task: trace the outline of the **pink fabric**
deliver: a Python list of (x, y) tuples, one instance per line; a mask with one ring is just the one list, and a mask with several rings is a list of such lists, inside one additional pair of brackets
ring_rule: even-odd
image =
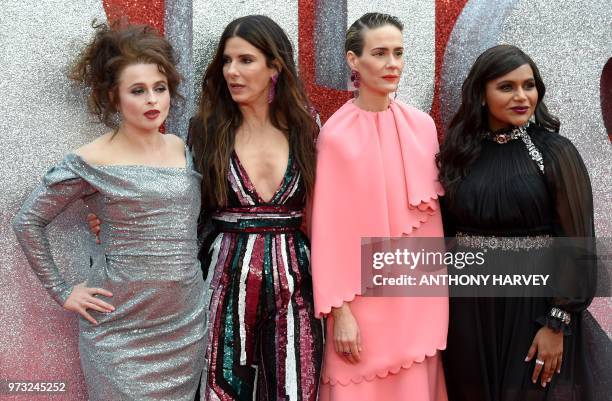
[(438, 352), (437, 356), (429, 357), (420, 363), (416, 363), (409, 369), (389, 374), (385, 380), (373, 381), (365, 381), (347, 386), (322, 383), (319, 390), (319, 401), (354, 401), (358, 400), (379, 401), (448, 401), (442, 365), (442, 359)]
[[(435, 158), (438, 148), (435, 126), (428, 115), (410, 106), (394, 101), (384, 112), (368, 112), (360, 109), (349, 101), (330, 118), (319, 135), (317, 169), (312, 218), (312, 267), (316, 315), (321, 317), (347, 300), (360, 327), (363, 347), (362, 360), (359, 364), (349, 365), (334, 352), (333, 341), (326, 341), (322, 383), (349, 385), (373, 380), (406, 369), (445, 348), (448, 319), (448, 298), (359, 297), (361, 290), (360, 245), (361, 237), (398, 237), (403, 235), (425, 237), (443, 237), (443, 231), (437, 198), (444, 193), (437, 179)], [(333, 339), (333, 319), (330, 315), (327, 321), (327, 339)]]

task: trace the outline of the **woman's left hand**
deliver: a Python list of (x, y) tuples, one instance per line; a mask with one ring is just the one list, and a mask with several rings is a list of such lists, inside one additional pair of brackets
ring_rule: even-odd
[(556, 332), (544, 325), (536, 334), (527, 355), (525, 362), (531, 361), (537, 352), (535, 367), (532, 376), (533, 383), (536, 383), (541, 372), (541, 384), (543, 388), (551, 381), (554, 373), (560, 373), (563, 351), (563, 339), (564, 335), (562, 331)]

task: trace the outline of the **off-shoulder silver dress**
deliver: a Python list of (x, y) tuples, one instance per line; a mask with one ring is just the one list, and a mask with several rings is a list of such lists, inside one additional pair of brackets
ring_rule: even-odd
[(192, 401), (204, 366), (205, 310), (205, 294), (202, 273), (197, 257), (197, 219), (200, 207), (200, 176), (194, 169), (190, 153), (186, 150), (186, 168), (174, 168), (139, 166), (97, 166), (89, 164), (76, 154), (68, 154), (59, 165), (50, 169), (43, 179), (43, 183), (27, 200), (13, 222), (13, 227), (30, 264), (51, 296), (62, 306), (72, 290), (62, 277), (54, 263), (44, 228), (71, 203), (83, 199), (102, 222), (101, 236), (103, 251), (101, 262), (91, 267), (86, 286), (105, 288), (113, 293), (112, 298), (100, 297), (115, 306), (116, 310), (108, 314), (89, 310), (99, 324), (95, 325), (80, 317), (79, 352), (90, 399), (103, 401), (152, 400)]

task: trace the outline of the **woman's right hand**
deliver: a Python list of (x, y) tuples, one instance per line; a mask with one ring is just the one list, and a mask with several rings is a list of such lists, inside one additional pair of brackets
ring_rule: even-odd
[(332, 313), (334, 321), (333, 334), (333, 338), (335, 350), (346, 362), (353, 364), (357, 364), (360, 360), (360, 353), (362, 350), (360, 332), (358, 324), (350, 309), (349, 305), (345, 302), (341, 307), (332, 309)]
[(101, 223), (97, 216), (98, 215), (92, 214), (94, 213), (89, 213), (87, 216), (88, 223), (90, 231), (90, 232), (96, 236), (96, 244), (100, 244), (101, 242), (99, 237), (100, 229), (100, 225)]
[(111, 312), (115, 310), (114, 306), (99, 299), (93, 296), (97, 294), (112, 298), (112, 293), (101, 288), (94, 288), (86, 287), (84, 282), (74, 286), (69, 296), (63, 306), (64, 309), (78, 313), (93, 324), (98, 325), (97, 321), (87, 312), (87, 309), (92, 309), (104, 313)]

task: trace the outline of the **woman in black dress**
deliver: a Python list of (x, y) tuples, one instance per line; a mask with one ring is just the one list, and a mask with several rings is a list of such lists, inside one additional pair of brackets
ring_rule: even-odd
[[(437, 159), (440, 169), (440, 179), (447, 193), (444, 203), (446, 236), (457, 236), (458, 246), (487, 249), (502, 262), (509, 255), (499, 251), (499, 244), (504, 244), (504, 249), (529, 255), (524, 270), (543, 262), (542, 256), (554, 237), (580, 237), (589, 241), (594, 237), (592, 193), (588, 173), (574, 145), (559, 133), (560, 122), (548, 112), (543, 102), (545, 88), (535, 63), (515, 46), (501, 45), (487, 50), (474, 63), (462, 87), (462, 102), (448, 129), (445, 140)], [(448, 345), (444, 361), (450, 401), (487, 401), (600, 400), (593, 393), (593, 362), (587, 360), (585, 325), (595, 322), (585, 310), (591, 302), (596, 275), (592, 267), (580, 272), (578, 283), (587, 289), (582, 296), (560, 297), (457, 297), (451, 299)], [(498, 262), (494, 268), (511, 267)], [(520, 242), (517, 237), (528, 238)]]

